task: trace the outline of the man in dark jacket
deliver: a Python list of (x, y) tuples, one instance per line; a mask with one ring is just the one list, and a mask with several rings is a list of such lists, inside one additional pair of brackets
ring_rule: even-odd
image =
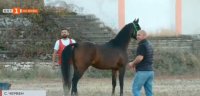
[(153, 63), (153, 49), (151, 44), (147, 39), (147, 33), (143, 30), (139, 30), (137, 34), (137, 38), (138, 44), (136, 57), (133, 61), (129, 63), (129, 67), (130, 67), (132, 71), (136, 71), (135, 77), (134, 77), (132, 85), (132, 92), (133, 96), (141, 96), (141, 94), (140, 92), (142, 87), (144, 86), (146, 96), (153, 96), (152, 88), (154, 76), (154, 73), (152, 65)]

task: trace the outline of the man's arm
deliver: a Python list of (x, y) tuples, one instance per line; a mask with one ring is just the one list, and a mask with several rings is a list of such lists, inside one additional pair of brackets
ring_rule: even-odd
[(52, 56), (52, 61), (54, 65), (56, 64), (55, 61), (56, 63), (55, 59), (56, 61), (57, 52), (59, 48), (59, 40), (57, 40), (55, 44), (53, 49), (54, 49)]
[(57, 50), (54, 49), (54, 51), (52, 55), (52, 60), (55, 65), (55, 61), (57, 54)]
[(133, 67), (134, 66), (139, 63), (143, 60), (143, 56), (142, 55), (138, 55), (134, 60), (132, 63), (133, 63)]
[(135, 66), (142, 61), (144, 57), (142, 55), (138, 55), (133, 61), (129, 63), (129, 68), (130, 66), (131, 70), (134, 70)]

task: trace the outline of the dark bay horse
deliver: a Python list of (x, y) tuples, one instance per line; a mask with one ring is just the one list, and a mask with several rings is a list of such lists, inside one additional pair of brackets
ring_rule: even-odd
[(119, 78), (120, 92), (120, 96), (123, 96), (123, 89), (124, 79), (125, 69), (128, 62), (127, 50), (131, 37), (135, 39), (137, 35), (137, 31), (141, 29), (139, 23), (138, 25), (139, 19), (135, 20), (131, 23), (125, 25), (115, 38), (106, 43), (102, 45), (99, 45), (88, 42), (71, 44), (65, 47), (62, 54), (62, 63), (61, 67), (63, 78), (63, 84), (64, 92), (65, 96), (67, 95), (69, 90), (71, 87), (71, 81), (70, 76), (71, 78), (70, 69), (71, 71), (70, 67), (73, 63), (74, 70), (74, 74), (72, 80), (72, 87), (71, 94), (72, 96), (76, 96), (77, 94), (77, 83), (89, 66), (92, 66), (99, 69), (112, 70), (112, 87), (113, 85), (112, 91), (112, 95), (114, 95), (115, 91), (116, 83), (116, 79), (117, 71), (119, 71)]

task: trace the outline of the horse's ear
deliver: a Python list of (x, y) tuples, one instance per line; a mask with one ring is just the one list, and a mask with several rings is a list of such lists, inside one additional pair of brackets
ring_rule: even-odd
[(139, 23), (139, 18), (137, 18), (136, 23)]
[(136, 22), (136, 18), (135, 18), (133, 22)]

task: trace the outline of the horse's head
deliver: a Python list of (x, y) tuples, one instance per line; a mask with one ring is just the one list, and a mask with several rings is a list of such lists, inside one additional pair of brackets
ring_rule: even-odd
[(128, 26), (132, 26), (131, 35), (131, 37), (135, 39), (136, 41), (137, 37), (136, 39), (137, 35), (137, 31), (140, 30), (141, 30), (141, 28), (139, 24), (139, 19), (135, 19), (132, 23), (128, 23), (131, 24)]
[(140, 25), (137, 23), (139, 23), (139, 19), (135, 19), (134, 21), (124, 26), (120, 31), (115, 38), (110, 41), (109, 42), (113, 44), (113, 45), (125, 47), (126, 48), (128, 44), (129, 43), (131, 38), (132, 38), (136, 39), (137, 35), (137, 31), (140, 30), (141, 30)]

